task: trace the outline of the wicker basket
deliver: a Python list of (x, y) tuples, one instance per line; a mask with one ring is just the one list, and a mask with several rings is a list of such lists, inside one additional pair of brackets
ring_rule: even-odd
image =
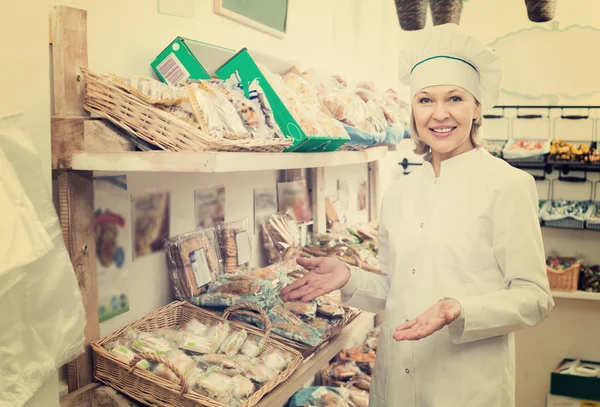
[[(125, 335), (127, 331), (133, 328), (146, 332), (162, 328), (176, 328), (193, 317), (204, 324), (221, 322), (226, 319), (188, 303), (180, 301), (176, 301), (153, 312), (136, 322), (102, 339), (91, 344), (94, 362), (94, 378), (147, 405), (166, 407), (196, 407), (200, 406), (215, 407), (228, 407), (190, 389), (185, 377), (176, 368), (156, 354), (139, 354), (131, 362), (129, 366), (118, 359), (105, 349), (106, 345)], [(301, 355), (270, 337), (270, 323), (264, 311), (251, 303), (228, 308), (224, 315), (228, 317), (242, 308), (250, 308), (261, 314), (267, 328), (264, 333), (253, 327), (243, 326), (248, 331), (248, 337), (264, 341), (266, 351), (275, 349), (292, 358), (290, 365), (275, 378), (267, 382), (244, 403), (243, 407), (253, 406), (266, 394), (288, 378), (298, 367), (302, 360)], [(142, 359), (154, 360), (163, 363), (173, 371), (181, 380), (179, 384), (172, 383), (147, 371), (136, 368), (136, 364)], [(242, 329), (242, 324), (230, 322), (230, 328), (236, 331)]]
[(558, 291), (577, 291), (578, 287), (579, 276), (581, 267), (581, 263), (575, 263), (567, 268), (563, 270), (556, 270), (547, 265), (546, 269), (551, 289)]
[(556, 0), (525, 0), (527, 11), (528, 17), (530, 21), (538, 23), (551, 21), (554, 18), (556, 10)]
[(406, 31), (411, 31), (423, 29), (426, 23), (427, 8), (427, 4), (425, 0), (395, 0), (395, 2), (399, 23), (402, 29)]
[(109, 76), (97, 74), (84, 70), (86, 89), (84, 108), (88, 111), (110, 121), (127, 132), (132, 134), (140, 139), (164, 150), (175, 152), (186, 151), (196, 152), (209, 151), (248, 152), (281, 152), (292, 145), (292, 140), (288, 138), (260, 140), (252, 139), (232, 140), (226, 139), (217, 139), (199, 129), (192, 126), (170, 113), (153, 106), (131, 93), (124, 90), (114, 79)]
[(449, 23), (454, 23), (459, 25), (463, 6), (463, 0), (429, 0), (429, 5), (432, 17), (433, 25), (437, 25)]

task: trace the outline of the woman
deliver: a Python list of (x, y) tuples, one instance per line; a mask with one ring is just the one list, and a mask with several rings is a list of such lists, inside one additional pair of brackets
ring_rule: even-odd
[(538, 200), (535, 184), (531, 176), (493, 157), (479, 146), (482, 107), (494, 107), (498, 97), (500, 77), (498, 55), (473, 39), (453, 23), (420, 32), (404, 55), (402, 65), (412, 97), (412, 131), (417, 153), (426, 155), (424, 165), (389, 188), (383, 199), (380, 221), (379, 259), (385, 276), (368, 273), (330, 258), (297, 260), (300, 264), (313, 270), (304, 277), (282, 290), (284, 300), (300, 299), (307, 301), (340, 288), (343, 301), (351, 306), (383, 314), (370, 402), (374, 407), (515, 407), (515, 368), (514, 331), (542, 323), (554, 305), (545, 271), (545, 255), (537, 216)]

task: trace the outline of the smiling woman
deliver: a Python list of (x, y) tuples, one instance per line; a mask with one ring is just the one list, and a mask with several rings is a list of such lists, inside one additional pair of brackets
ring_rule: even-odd
[(415, 152), (420, 155), (429, 154), (442, 154), (446, 159), (482, 145), (479, 139), (479, 130), (482, 124), (481, 105), (471, 93), (460, 87), (445, 85), (438, 85), (421, 89), (413, 98), (412, 107), (411, 132), (416, 147)]

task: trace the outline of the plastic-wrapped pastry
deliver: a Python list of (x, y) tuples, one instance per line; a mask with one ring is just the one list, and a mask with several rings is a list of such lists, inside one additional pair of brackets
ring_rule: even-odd
[(363, 390), (353, 387), (352, 386), (349, 390), (350, 394), (350, 401), (357, 407), (368, 407), (369, 403), (369, 395), (368, 391)]
[(314, 302), (308, 302), (308, 303), (297, 301), (290, 301), (284, 303), (284, 307), (291, 312), (309, 322), (310, 322), (315, 318), (317, 310), (317, 304)]
[(208, 374), (205, 378), (201, 379), (196, 382), (197, 386), (202, 393), (218, 402), (225, 404), (229, 404), (232, 400), (233, 381), (230, 377), (222, 373), (214, 372)]
[(219, 352), (223, 353), (228, 356), (233, 356), (237, 354), (247, 338), (247, 334), (246, 330), (242, 329), (241, 330), (234, 332), (227, 337), (223, 342), (220, 347)]
[(240, 366), (245, 372), (251, 371), (258, 362), (258, 361), (259, 360), (254, 357), (250, 357), (243, 354), (239, 354), (236, 356), (232, 357), (232, 360)]
[(270, 131), (270, 138), (282, 138), (283, 136), (282, 132), (275, 120), (274, 115), (269, 102), (257, 78), (249, 83), (249, 99), (257, 102), (260, 107), (264, 117), (265, 123)]
[(311, 326), (301, 320), (282, 306), (275, 306), (268, 311), (268, 314), (271, 320), (273, 332), (290, 339), (313, 346), (317, 345), (322, 341), (322, 337), (321, 333)]
[(206, 354), (211, 352), (212, 348), (212, 343), (211, 339), (198, 335), (186, 332), (180, 332), (177, 341), (179, 348), (187, 351), (193, 353)]
[(189, 332), (197, 335), (201, 335), (205, 334), (208, 329), (208, 326), (207, 326), (196, 319), (193, 318), (188, 321), (183, 323), (180, 328), (180, 331)]
[(326, 136), (338, 138), (344, 138), (348, 139), (350, 137), (341, 122), (329, 116), (322, 111), (318, 111), (316, 114), (316, 119), (320, 127), (323, 129), (324, 133), (323, 135)]
[(217, 293), (240, 294), (257, 294), (260, 290), (260, 286), (249, 280), (239, 280), (237, 281), (218, 281), (210, 284), (208, 291), (210, 293)]
[(233, 395), (239, 400), (248, 397), (256, 391), (255, 387), (252, 381), (244, 376), (237, 375), (232, 377)]
[[(128, 364), (135, 357), (136, 353), (120, 341), (116, 341), (113, 345), (109, 351), (120, 360)], [(136, 366), (141, 368), (145, 370), (150, 370), (151, 366), (149, 361), (144, 359), (138, 362)]]
[[(180, 350), (172, 350), (163, 355), (164, 358), (168, 360), (185, 376), (186, 376), (196, 367), (193, 359)], [(174, 383), (179, 383), (179, 378), (166, 366), (160, 363), (151, 371), (156, 375)]]
[(210, 293), (206, 293), (194, 298), (194, 303), (197, 305), (207, 307), (227, 307), (241, 303), (246, 301), (246, 299), (240, 295), (236, 294)]
[(318, 387), (313, 393), (313, 398), (315, 407), (349, 407), (348, 403), (344, 399), (340, 394), (335, 391), (331, 390), (326, 387)]
[(116, 82), (120, 84), (123, 89), (135, 95), (144, 101), (151, 104), (158, 104), (166, 106), (175, 105), (187, 99), (187, 94), (182, 88), (165, 84), (155, 79), (134, 75), (125, 77), (121, 77), (114, 75), (110, 75)]
[(173, 348), (169, 342), (162, 338), (155, 337), (152, 334), (135, 330), (130, 330), (125, 337), (128, 343), (133, 350), (139, 353), (144, 352), (150, 352), (159, 354), (159, 355), (173, 350)]
[(290, 360), (283, 355), (282, 353), (277, 350), (272, 350), (262, 356), (260, 361), (269, 367), (277, 371), (283, 371), (288, 364)]
[(301, 128), (308, 137), (313, 136), (324, 136), (326, 135), (325, 131), (317, 121), (317, 113), (310, 110), (309, 105), (299, 102), (287, 102), (286, 105), (289, 111), (296, 121), (297, 121)]
[(170, 344), (174, 346), (172, 347), (176, 347), (180, 334), (180, 332), (176, 330), (165, 328), (160, 328), (153, 332), (152, 335), (158, 338), (161, 338), (166, 340)]
[(196, 84), (185, 84), (186, 89), (188, 89), (189, 98), (193, 109), (195, 119), (199, 126), (199, 128), (217, 139), (223, 138), (222, 130), (223, 128), (223, 124), (211, 99), (211, 96), (204, 88), (200, 87)]
[(258, 363), (249, 370), (248, 373), (250, 378), (258, 383), (264, 383), (274, 378), (278, 375), (278, 371), (270, 367), (265, 364)]
[(288, 72), (282, 76), (283, 81), (287, 86), (295, 92), (300, 95), (300, 97), (308, 101), (316, 103), (318, 102), (318, 91), (315, 86), (302, 77), (293, 72)]
[(223, 342), (227, 337), (229, 333), (229, 323), (230, 322), (226, 321), (222, 323), (220, 322), (215, 325), (211, 326), (207, 332), (207, 336), (211, 341), (212, 351), (217, 352)]
[(257, 357), (260, 353), (263, 347), (259, 346), (259, 345), (257, 341), (253, 339), (247, 339), (244, 343), (241, 349), (241, 352), (245, 355), (251, 358)]
[(330, 368), (329, 375), (336, 380), (345, 381), (353, 377), (358, 375), (362, 375), (363, 373), (359, 368), (354, 362), (342, 362), (344, 363), (339, 363)]
[(195, 362), (200, 366), (207, 368), (215, 367), (215, 366), (223, 369), (228, 372), (241, 373), (244, 371), (243, 366), (236, 360), (225, 355), (221, 354), (216, 354), (213, 353), (195, 357), (194, 358)]
[(317, 312), (322, 315), (327, 317), (334, 318), (338, 318), (343, 317), (345, 313), (344, 309), (341, 305), (334, 302), (325, 297), (320, 297), (316, 299), (317, 303)]
[(229, 92), (227, 91), (217, 83), (212, 83), (208, 81), (203, 81), (198, 84), (198, 86), (203, 87), (211, 96), (213, 104), (223, 124), (223, 134), (225, 138), (234, 139), (243, 139), (250, 138), (251, 134), (245, 127), (238, 113), (238, 110), (234, 107), (229, 98)]

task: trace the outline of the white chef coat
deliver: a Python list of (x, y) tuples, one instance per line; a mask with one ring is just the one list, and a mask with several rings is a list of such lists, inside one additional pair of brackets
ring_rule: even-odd
[[(379, 260), (386, 277), (353, 268), (350, 282), (342, 289), (343, 301), (352, 306), (383, 315), (370, 400), (370, 407), (514, 407), (515, 373), (514, 331), (541, 323), (554, 306), (545, 269), (545, 256), (537, 214), (538, 198), (533, 177), (492, 156), (483, 148), (477, 148), (442, 162), (440, 175), (437, 179), (430, 161), (391, 186), (384, 196), (380, 220)], [(392, 336), (397, 326), (415, 318), (443, 297), (454, 298), (462, 304), (461, 316), (443, 329), (422, 340), (396, 342)]]

